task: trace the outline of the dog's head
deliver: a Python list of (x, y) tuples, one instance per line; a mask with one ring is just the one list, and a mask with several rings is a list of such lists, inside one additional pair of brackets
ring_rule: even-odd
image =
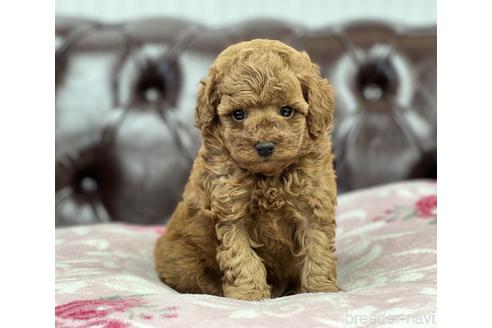
[(207, 79), (203, 82), (199, 93), (196, 110), (196, 126), (201, 129), (203, 138), (212, 138), (223, 146), (237, 165), (252, 172), (273, 175), (277, 174), (294, 161), (320, 137), (327, 137), (327, 131), (331, 128), (334, 108), (334, 97), (332, 89), (327, 80), (321, 78), (318, 67), (312, 63), (306, 52), (300, 52), (278, 41), (268, 40), (252, 40), (230, 46), (219, 55), (209, 71)]

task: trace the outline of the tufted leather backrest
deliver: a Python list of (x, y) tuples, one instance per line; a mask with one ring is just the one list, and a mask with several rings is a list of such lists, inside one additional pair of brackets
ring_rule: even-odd
[(57, 17), (56, 24), (56, 226), (115, 221), (136, 222), (145, 224), (166, 222), (180, 198), (200, 142), (198, 130), (194, 128), (194, 110), (199, 81), (206, 76), (208, 68), (218, 54), (231, 43), (257, 38), (278, 39), (298, 49), (307, 51), (336, 89), (336, 110), (333, 137), (339, 188), (341, 192), (397, 180), (436, 176), (436, 28), (413, 29), (376, 22), (360, 22), (311, 30), (299, 25), (270, 20), (252, 21), (214, 30), (188, 21), (166, 18), (149, 19), (109, 25), (89, 20)]

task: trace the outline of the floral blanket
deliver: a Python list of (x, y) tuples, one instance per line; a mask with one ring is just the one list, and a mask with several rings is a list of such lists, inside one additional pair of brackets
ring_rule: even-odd
[(413, 181), (388, 185), (345, 194), (339, 197), (337, 238), (338, 282), (343, 291), (339, 293), (300, 294), (257, 302), (249, 302), (206, 295), (179, 294), (161, 283), (154, 271), (153, 249), (156, 238), (166, 230), (161, 227), (112, 224), (56, 229), (56, 327), (99, 327), (112, 328), (135, 327), (348, 327), (378, 327), (407, 326), (436, 327), (436, 183), (431, 181)]

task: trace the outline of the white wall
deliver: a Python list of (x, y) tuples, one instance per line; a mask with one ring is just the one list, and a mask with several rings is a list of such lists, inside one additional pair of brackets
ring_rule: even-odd
[(436, 24), (437, 0), (56, 0), (56, 15), (82, 16), (112, 22), (151, 16), (168, 16), (184, 18), (204, 23), (213, 26), (218, 26), (252, 18), (267, 17), (296, 22), (306, 26), (315, 27), (350, 20), (365, 18), (371, 18), (382, 19), (410, 25), (423, 25)]

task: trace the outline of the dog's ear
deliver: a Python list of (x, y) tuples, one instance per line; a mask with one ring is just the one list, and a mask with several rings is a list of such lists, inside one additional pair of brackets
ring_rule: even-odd
[(217, 106), (219, 102), (219, 97), (217, 87), (217, 81), (214, 73), (211, 69), (207, 78), (201, 81), (201, 86), (198, 94), (196, 107), (195, 110), (195, 126), (201, 130), (209, 128), (215, 123)]
[(307, 116), (307, 121), (309, 132), (314, 138), (326, 132), (332, 128), (335, 102), (334, 104), (334, 92), (332, 87), (327, 80), (321, 77), (318, 66), (312, 63), (311, 62), (308, 55), (304, 52), (301, 54), (307, 57), (308, 69), (299, 75), (299, 78), (301, 85), (304, 98), (309, 105), (309, 110)]

